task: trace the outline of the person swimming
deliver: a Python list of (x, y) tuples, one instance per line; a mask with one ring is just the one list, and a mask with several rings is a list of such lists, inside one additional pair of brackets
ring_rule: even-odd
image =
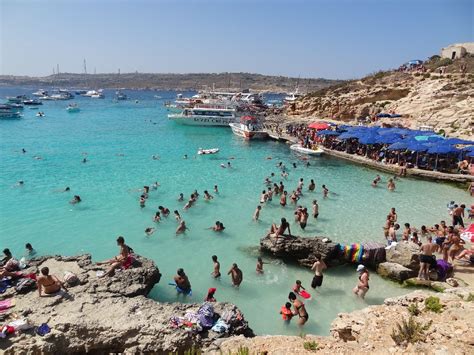
[(263, 274), (264, 272), (263, 267), (264, 263), (261, 257), (258, 257), (257, 260), (256, 269), (256, 273), (259, 274)]
[(175, 210), (174, 213), (176, 221), (180, 222), (181, 220), (181, 216), (178, 211), (179, 210)]
[(207, 190), (205, 190), (204, 193), (204, 199), (208, 201), (214, 198), (213, 196), (209, 194)]
[(78, 195), (74, 195), (73, 199), (70, 202), (70, 204), (76, 204), (82, 202), (82, 200), (80, 196)]
[(281, 307), (280, 314), (282, 315), (282, 319), (287, 322), (290, 322), (293, 316), (293, 312), (291, 310), (291, 303), (287, 301), (285, 305)]
[(191, 285), (189, 279), (182, 268), (177, 269), (177, 275), (173, 277), (176, 284), (177, 290), (179, 287), (179, 291), (180, 291), (184, 294), (189, 294), (191, 291)]
[(144, 195), (142, 194), (140, 197), (139, 204), (141, 208), (144, 208), (145, 207), (146, 199)]
[(179, 202), (184, 201), (184, 194), (182, 193), (180, 193), (178, 199)]
[(164, 217), (168, 217), (169, 213), (170, 215), (170, 210), (168, 208), (161, 206), (159, 206), (158, 209), (163, 215)]
[(214, 191), (217, 195), (219, 193), (218, 186), (216, 185), (214, 185)]
[(145, 234), (148, 236), (152, 235), (155, 231), (155, 228), (151, 227), (147, 227), (145, 230)]
[(210, 229), (211, 229), (216, 232), (221, 232), (225, 229), (224, 225), (220, 221), (216, 221), (214, 226), (207, 228)]
[(187, 227), (184, 220), (181, 220), (177, 229), (176, 230), (176, 234), (180, 234), (185, 232), (185, 231), (189, 229)]
[(323, 192), (323, 197), (326, 198), (328, 197), (329, 191), (327, 187), (323, 184), (322, 186)]
[(310, 192), (314, 191), (316, 186), (314, 180), (312, 179), (311, 178), (310, 183), (308, 186), (308, 191), (312, 191)]
[(157, 211), (154, 216), (153, 219), (154, 222), (160, 222), (161, 220), (160, 212), (158, 211)]

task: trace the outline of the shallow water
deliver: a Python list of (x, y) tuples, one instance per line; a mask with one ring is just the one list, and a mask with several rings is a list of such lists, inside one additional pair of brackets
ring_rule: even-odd
[[(390, 193), (384, 187), (372, 188), (370, 183), (377, 172), (328, 157), (314, 158), (307, 169), (283, 142), (246, 142), (232, 135), (230, 129), (179, 126), (167, 120), (163, 100), (174, 99), (176, 92), (128, 91), (130, 101), (113, 103), (111, 91), (104, 100), (76, 98), (82, 112), (69, 114), (65, 109), (68, 102), (47, 102), (39, 109), (47, 114), (41, 119), (35, 117), (36, 111), (25, 108), (23, 120), (0, 121), (0, 219), (0, 247), (8, 247), (17, 255), (21, 255), (25, 242), (30, 242), (42, 254), (60, 253), (70, 255), (89, 251), (95, 260), (112, 257), (118, 250), (115, 243), (116, 235), (123, 235), (136, 252), (154, 259), (163, 274), (162, 282), (152, 290), (152, 297), (161, 301), (183, 301), (168, 284), (178, 267), (184, 267), (193, 285), (193, 296), (185, 298), (186, 303), (202, 301), (209, 287), (217, 287), (216, 299), (235, 303), (242, 309), (254, 330), (260, 334), (301, 334), (296, 324), (285, 325), (278, 314), (294, 281), (299, 278), (308, 287), (312, 274), (307, 270), (266, 257), (265, 274), (257, 277), (255, 269), (259, 241), (271, 224), (284, 217), (293, 222), (293, 207), (281, 208), (276, 199), (263, 208), (259, 223), (252, 221), (253, 212), (258, 204), (265, 177), (278, 172), (275, 166), (278, 161), (284, 161), (291, 174), (284, 184), (291, 194), (301, 176), (307, 184), (312, 177), (318, 186), (316, 193), (305, 193), (301, 203), (309, 208), (314, 198), (320, 202), (320, 219), (310, 221), (304, 233), (292, 223), (292, 233), (308, 236), (323, 235), (342, 243), (382, 240), (381, 229), (390, 206), (397, 207), (400, 223), (409, 222), (415, 225), (435, 223), (446, 217), (446, 203), (450, 200), (469, 202), (467, 192), (449, 185), (409, 179), (398, 182), (396, 192)], [(405, 293), (398, 285), (371, 275), (371, 288), (365, 301), (352, 297), (351, 290), (358, 279), (353, 267), (344, 266), (327, 270), (323, 286), (307, 304), (310, 320), (302, 332), (327, 335), (330, 322), (340, 313), (382, 302), (385, 297)], [(232, 287), (228, 275), (214, 281), (211, 277), (213, 254), (219, 255), (223, 275), (235, 261), (244, 272), (244, 281), (239, 290)], [(176, 222), (171, 216), (158, 224), (151, 222), (158, 205), (179, 209), (190, 230), (184, 235), (175, 236)], [(195, 207), (182, 212), (183, 203), (176, 201), (180, 191), (188, 198), (195, 188), (201, 193), (207, 188), (216, 198), (209, 202), (200, 199)], [(145, 208), (140, 208), (138, 203), (140, 187), (158, 180), (162, 186), (151, 192)], [(195, 156), (199, 147), (222, 149), (219, 154), (211, 156)], [(35, 90), (1, 88), (0, 97), (24, 92), (30, 94)], [(218, 219), (227, 227), (221, 235), (207, 230)], [(335, 193), (323, 200), (320, 187), (324, 183)], [(75, 207), (68, 203), (74, 194), (79, 194), (84, 201)], [(158, 230), (147, 238), (143, 229), (153, 226)], [(219, 165), (228, 161), (234, 166), (224, 170)], [(216, 183), (219, 187), (219, 195), (210, 191)], [(18, 180), (26, 181), (23, 187), (14, 186)], [(299, 166), (295, 169), (289, 167), (294, 160)], [(160, 160), (152, 160), (151, 155), (160, 155)], [(72, 192), (61, 192), (68, 185)], [(42, 160), (33, 159), (35, 155), (42, 156)], [(88, 163), (82, 162), (86, 152)], [(385, 182), (389, 175), (381, 174)], [(162, 100), (153, 98), (158, 93)]]

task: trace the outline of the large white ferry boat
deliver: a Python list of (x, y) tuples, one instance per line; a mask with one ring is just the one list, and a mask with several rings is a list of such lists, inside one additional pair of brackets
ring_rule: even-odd
[(169, 120), (174, 121), (180, 124), (189, 125), (214, 126), (222, 126), (229, 127), (230, 123), (238, 122), (240, 117), (235, 107), (222, 105), (197, 105), (191, 108), (186, 108), (180, 113), (172, 114), (168, 114)]

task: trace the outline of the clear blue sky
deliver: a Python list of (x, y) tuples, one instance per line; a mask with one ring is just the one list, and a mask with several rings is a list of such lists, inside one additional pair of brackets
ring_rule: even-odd
[(103, 0), (48, 0), (42, 1), (0, 0), (0, 74), (31, 75), (51, 75), (53, 66), (59, 63), (61, 72), (82, 72), (83, 57), (87, 59), (88, 72), (115, 72), (120, 68), (122, 72), (169, 72), (178, 73), (201, 72), (242, 72), (309, 77), (354, 78), (381, 69), (393, 68), (410, 59), (423, 59), (439, 52), (440, 48), (451, 43), (473, 41), (474, 21), (473, 0), (290, 0), (283, 1), (245, 0), (158, 1), (144, 0), (117, 1)]

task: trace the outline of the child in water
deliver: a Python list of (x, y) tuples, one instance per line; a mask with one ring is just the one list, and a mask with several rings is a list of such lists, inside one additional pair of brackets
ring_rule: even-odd
[(296, 282), (294, 286), (293, 287), (293, 291), (297, 294), (299, 295), (301, 291), (301, 290), (305, 290), (305, 289), (302, 285), (301, 281), (300, 280), (296, 280)]
[(283, 307), (282, 305), (280, 313), (282, 315), (282, 319), (287, 322), (290, 322), (293, 316), (293, 314), (291, 310), (291, 303), (287, 302), (286, 303)]
[(264, 265), (262, 258), (260, 257), (258, 257), (256, 267), (256, 273), (259, 274), (263, 274), (264, 272), (263, 267), (263, 263)]

